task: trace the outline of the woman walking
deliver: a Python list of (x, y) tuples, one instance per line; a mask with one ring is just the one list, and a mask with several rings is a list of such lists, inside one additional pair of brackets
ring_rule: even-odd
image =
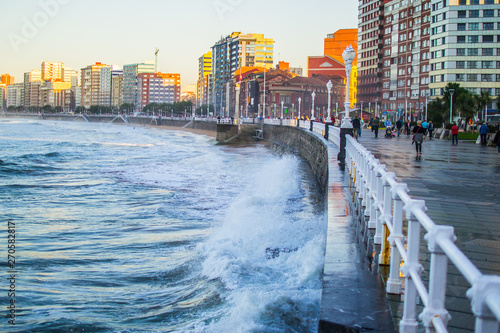
[(422, 126), (422, 121), (418, 121), (416, 126), (414, 127), (412, 131), (413, 135), (413, 143), (415, 144), (416, 152), (417, 156), (422, 154), (422, 143), (425, 139), (425, 130)]

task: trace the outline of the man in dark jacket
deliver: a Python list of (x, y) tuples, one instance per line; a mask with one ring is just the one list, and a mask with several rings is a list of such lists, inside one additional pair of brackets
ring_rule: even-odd
[(485, 122), (483, 123), (480, 128), (479, 131), (481, 139), (481, 146), (486, 146), (487, 144), (487, 135), (489, 131), (489, 129)]
[(498, 130), (493, 140), (493, 143), (496, 145), (498, 153), (499, 153), (499, 157), (500, 155), (500, 130)]
[(360, 120), (357, 115), (356, 115), (354, 119), (352, 121), (353, 131), (354, 137), (357, 141), (358, 139), (359, 133), (361, 125)]
[(380, 121), (379, 117), (375, 117), (375, 118), (372, 125), (372, 130), (374, 131), (375, 137), (376, 138), (378, 137), (378, 133), (380, 122)]

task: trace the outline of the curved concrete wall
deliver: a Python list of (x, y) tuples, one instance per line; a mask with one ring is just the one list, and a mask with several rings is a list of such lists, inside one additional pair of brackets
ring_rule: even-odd
[(284, 146), (293, 152), (306, 159), (309, 163), (317, 179), (322, 191), (326, 191), (328, 184), (328, 150), (326, 144), (321, 138), (306, 130), (297, 127), (268, 125), (264, 125), (264, 138), (267, 142), (279, 144)]

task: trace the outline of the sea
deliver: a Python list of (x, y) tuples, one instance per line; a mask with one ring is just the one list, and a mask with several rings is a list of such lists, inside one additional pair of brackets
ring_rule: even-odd
[(270, 147), (261, 143), (239, 146), (218, 145), (210, 136), (150, 127), (112, 124), (0, 118), (0, 252), (2, 256), (0, 292), (0, 332), (317, 332), (326, 237), (325, 199), (308, 164), (299, 157), (275, 154)]

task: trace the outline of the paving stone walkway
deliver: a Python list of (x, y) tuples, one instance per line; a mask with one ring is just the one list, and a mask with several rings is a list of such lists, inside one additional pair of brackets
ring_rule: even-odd
[[(500, 157), (495, 147), (483, 147), (471, 142), (460, 141), (457, 145), (452, 145), (450, 140), (428, 139), (423, 145), (421, 158), (416, 156), (415, 146), (411, 144), (411, 136), (403, 135), (390, 139), (380, 136), (376, 139), (370, 130), (364, 130), (358, 141), (372, 152), (374, 156), (387, 166), (387, 170), (395, 173), (399, 181), (407, 184), (413, 198), (426, 200), (427, 214), (438, 224), (454, 226), (457, 239), (456, 244), (484, 274), (500, 275)], [(447, 306), (452, 317), (449, 326), (451, 332), (468, 332), (474, 329), (474, 320), (470, 308), (470, 300), (465, 297), (465, 292), (470, 286), (458, 273), (455, 267), (450, 264), (448, 280), (449, 282)], [(422, 259), (428, 260), (426, 248), (422, 247)]]

